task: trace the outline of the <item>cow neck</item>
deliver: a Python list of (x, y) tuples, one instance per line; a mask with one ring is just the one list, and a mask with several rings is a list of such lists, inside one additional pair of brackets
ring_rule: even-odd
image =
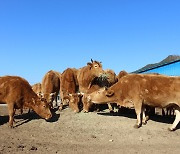
[(84, 77), (86, 78), (83, 80), (83, 83), (84, 87), (89, 88), (90, 88), (92, 80), (96, 77), (95, 76), (91, 74), (88, 75)]
[(32, 95), (34, 94), (29, 94), (28, 96), (24, 98), (24, 106), (30, 108), (30, 109), (34, 109), (35, 103), (34, 105), (33, 98), (35, 101), (36, 102), (38, 96)]

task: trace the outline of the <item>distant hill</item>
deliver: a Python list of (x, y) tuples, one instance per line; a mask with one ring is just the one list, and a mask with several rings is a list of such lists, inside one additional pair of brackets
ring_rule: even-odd
[(158, 66), (159, 66), (170, 63), (175, 61), (180, 60), (180, 56), (176, 55), (169, 55), (168, 57), (158, 63), (150, 64), (149, 64), (145, 66), (140, 69), (137, 70), (132, 73), (135, 73), (142, 72), (142, 71), (157, 67)]

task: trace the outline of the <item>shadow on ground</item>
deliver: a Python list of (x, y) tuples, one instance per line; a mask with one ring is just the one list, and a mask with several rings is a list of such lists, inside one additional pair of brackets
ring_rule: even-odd
[[(25, 112), (21, 114), (17, 114), (14, 116), (15, 124), (14, 122), (14, 127), (18, 127), (24, 124), (30, 122), (28, 121), (40, 119), (42, 118), (33, 111), (28, 112), (28, 110), (26, 110), (22, 112)], [(50, 122), (52, 122), (50, 123), (58, 121), (59, 117), (60, 119), (60, 114), (56, 114), (56, 111), (59, 109), (53, 109), (52, 112), (52, 118), (48, 120), (45, 121)], [(6, 123), (8, 124), (9, 118), (9, 116), (7, 115), (3, 116), (0, 116), (0, 125), (2, 125)]]
[[(120, 110), (117, 112), (100, 112), (96, 113), (99, 115), (106, 116), (121, 116), (133, 119), (134, 119), (138, 118), (136, 116), (135, 110), (133, 109), (122, 109), (124, 110)], [(175, 116), (165, 116), (154, 114), (155, 115), (150, 115), (149, 120), (151, 120), (157, 122), (169, 124), (172, 124), (174, 122), (175, 118)], [(179, 123), (176, 128), (176, 129), (180, 129), (180, 121)]]

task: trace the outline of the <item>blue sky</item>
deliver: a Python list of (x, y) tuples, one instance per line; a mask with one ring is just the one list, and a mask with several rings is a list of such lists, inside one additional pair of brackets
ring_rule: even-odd
[(84, 66), (89, 62), (91, 58), (102, 62), (104, 69), (112, 69), (118, 74), (122, 69), (130, 72), (134, 71), (150, 63), (155, 63), (160, 61), (170, 55), (180, 55), (180, 1), (176, 0), (50, 0), (0, 0), (0, 76), (7, 75), (17, 75), (25, 78), (32, 84), (41, 81), (45, 73), (52, 69), (61, 72), (69, 67), (79, 68)]

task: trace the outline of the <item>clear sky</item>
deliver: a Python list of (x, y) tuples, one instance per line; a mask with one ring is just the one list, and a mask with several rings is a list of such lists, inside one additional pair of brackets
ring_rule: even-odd
[(160, 61), (170, 55), (180, 55), (180, 0), (0, 0), (0, 76), (7, 75), (17, 75), (25, 78), (32, 84), (41, 81), (45, 73), (52, 69), (57, 71), (62, 72), (69, 67), (79, 68), (84, 66), (89, 62), (91, 58), (102, 62), (104, 69), (112, 69), (118, 74), (122, 69), (130, 72), (134, 71), (150, 63), (155, 63)]

